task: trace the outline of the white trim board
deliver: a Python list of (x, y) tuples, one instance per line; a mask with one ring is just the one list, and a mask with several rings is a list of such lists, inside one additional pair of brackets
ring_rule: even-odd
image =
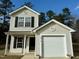
[(59, 25), (67, 29), (71, 32), (75, 32), (75, 30), (59, 22), (54, 19), (51, 20), (43, 25), (39, 27), (37, 27), (37, 28), (33, 30), (35, 32), (40, 29), (49, 24), (52, 22), (54, 22)]

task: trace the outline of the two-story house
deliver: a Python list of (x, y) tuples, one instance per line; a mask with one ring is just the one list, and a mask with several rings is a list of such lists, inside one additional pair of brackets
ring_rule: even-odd
[[(32, 52), (36, 55), (34, 56), (39, 55), (41, 57), (63, 57), (65, 58), (69, 56), (67, 55), (73, 56), (73, 52), (72, 41), (71, 32), (74, 32), (74, 30), (59, 22), (53, 19), (43, 25), (39, 27), (39, 17), (40, 13), (37, 12), (30, 8), (26, 6), (23, 6), (10, 13), (9, 14), (11, 18), (10, 21), (10, 25), (9, 32), (4, 33), (7, 35), (5, 49), (5, 54), (9, 53), (14, 54), (20, 54), (24, 55)], [(10, 47), (8, 51), (8, 40), (10, 35), (11, 36)]]

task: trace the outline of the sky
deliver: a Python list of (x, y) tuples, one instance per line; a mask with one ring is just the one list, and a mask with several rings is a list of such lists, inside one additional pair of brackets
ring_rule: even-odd
[(13, 4), (15, 5), (15, 9), (19, 7), (23, 4), (25, 3), (23, 2), (32, 2), (33, 6), (33, 10), (34, 9), (40, 12), (47, 12), (48, 10), (52, 10), (56, 13), (59, 14), (57, 13), (61, 13), (63, 8), (69, 8), (71, 12), (73, 15), (77, 15), (78, 17), (79, 13), (79, 0), (12, 0)]

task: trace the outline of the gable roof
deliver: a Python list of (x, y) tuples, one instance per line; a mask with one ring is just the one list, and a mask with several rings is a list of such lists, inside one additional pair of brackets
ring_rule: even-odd
[(24, 8), (25, 8), (33, 12), (38, 15), (39, 15), (41, 14), (32, 9), (27, 6), (25, 6), (25, 5), (15, 10), (8, 14), (11, 15), (15, 13)]
[(59, 22), (54, 19), (53, 19), (48, 22), (39, 27), (37, 27), (37, 28), (33, 30), (35, 32), (40, 29), (49, 24), (52, 22), (54, 22), (59, 25), (69, 30), (71, 31), (69, 32), (75, 32), (75, 30)]

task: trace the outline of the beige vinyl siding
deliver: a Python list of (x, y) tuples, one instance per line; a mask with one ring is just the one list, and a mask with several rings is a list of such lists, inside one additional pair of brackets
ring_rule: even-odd
[[(25, 9), (25, 8), (17, 12), (12, 15), (11, 16), (10, 22), (10, 26), (9, 30), (12, 31), (30, 31), (35, 28), (38, 27), (39, 22), (38, 15), (32, 12), (27, 9)], [(34, 17), (34, 28), (28, 27), (15, 27), (15, 18), (16, 16), (23, 17)]]
[[(66, 39), (67, 49), (67, 54), (73, 55), (72, 54), (72, 50), (71, 41), (70, 34), (69, 30), (53, 22), (49, 24), (38, 31), (36, 32), (37, 42), (40, 42), (41, 37), (39, 36), (43, 34), (48, 34), (46, 35), (51, 34), (60, 34), (58, 35), (62, 34), (65, 34), (66, 35)], [(40, 52), (40, 44), (40, 43), (35, 44), (38, 46), (39, 46), (39, 48), (37, 48), (37, 54), (41, 55), (39, 54)]]

